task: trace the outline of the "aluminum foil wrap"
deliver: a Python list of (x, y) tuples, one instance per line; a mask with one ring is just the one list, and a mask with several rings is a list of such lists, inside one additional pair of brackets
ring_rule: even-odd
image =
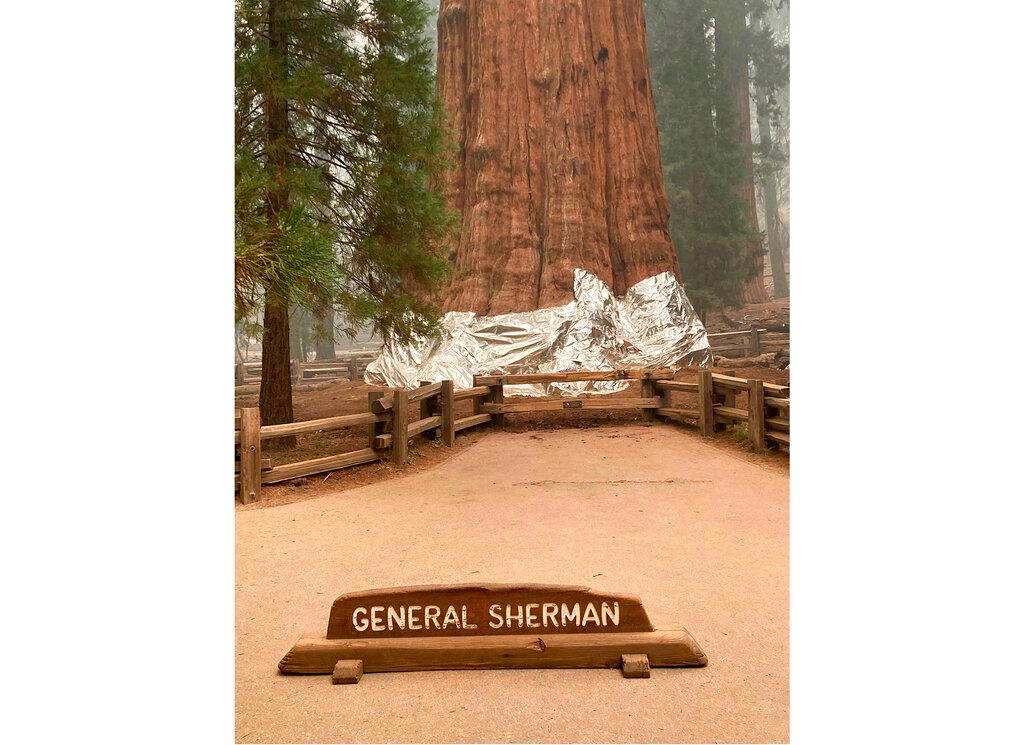
[[(574, 300), (562, 306), (517, 313), (482, 317), (470, 312), (451, 312), (442, 317), (440, 335), (415, 339), (407, 344), (385, 343), (378, 358), (368, 365), (363, 379), (369, 384), (412, 389), (422, 384), (451, 378), (457, 390), (472, 387), (474, 375), (612, 370), (649, 367), (673, 367), (711, 364), (712, 356), (705, 329), (680, 285), (669, 271), (636, 283), (622, 298), (616, 298), (600, 279), (583, 269), (574, 270)], [(625, 390), (629, 381), (581, 382), (507, 386), (506, 394), (532, 396), (591, 393), (604, 394)]]

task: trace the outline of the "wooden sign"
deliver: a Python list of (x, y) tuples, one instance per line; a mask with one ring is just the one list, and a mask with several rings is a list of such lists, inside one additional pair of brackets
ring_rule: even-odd
[(585, 587), (550, 585), (511, 585), (489, 584), (388, 588), (342, 595), (332, 605), (326, 635), (305, 634), (278, 665), (283, 673), (334, 673), (334, 682), (358, 682), (363, 672), (462, 669), (619, 667), (629, 677), (647, 677), (639, 672), (661, 666), (704, 666), (708, 659), (685, 629), (655, 631), (639, 598), (626, 595), (596, 593)]

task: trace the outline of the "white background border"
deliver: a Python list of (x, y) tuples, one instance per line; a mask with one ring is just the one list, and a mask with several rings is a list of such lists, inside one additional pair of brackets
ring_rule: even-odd
[[(1016, 372), (1021, 333), (1021, 10), (1013, 3), (803, 3), (793, 7), (792, 236), (794, 431), (792, 523), (792, 733), (794, 742), (974, 742), (1019, 736), (1021, 645), (1021, 394)], [(3, 207), (5, 349), (3, 560), (9, 698), (4, 739), (127, 742), (233, 741), (233, 514), (224, 456), (230, 451), (232, 395), (232, 4), (182, 1), (20, 4), (4, 10)], [(134, 362), (171, 358), (157, 370)]]

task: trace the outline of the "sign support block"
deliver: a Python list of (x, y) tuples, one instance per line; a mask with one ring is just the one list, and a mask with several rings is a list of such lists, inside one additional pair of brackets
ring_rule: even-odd
[(339, 660), (334, 667), (332, 675), (332, 684), (357, 684), (363, 675), (363, 665), (361, 660)]
[(624, 654), (621, 658), (621, 663), (622, 673), (624, 678), (650, 678), (650, 662), (648, 656), (644, 654), (635, 655), (631, 654)]

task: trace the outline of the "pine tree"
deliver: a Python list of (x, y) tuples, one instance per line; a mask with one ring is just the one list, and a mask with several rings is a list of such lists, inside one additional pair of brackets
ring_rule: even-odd
[(450, 157), (444, 142), (442, 110), (435, 95), (430, 46), (422, 36), (428, 13), (423, 0), (236, 0), (236, 313), (243, 315), (263, 303), (263, 375), (260, 396), (261, 419), (269, 424), (292, 421), (288, 319), (289, 305), (300, 305), (318, 314), (334, 303), (353, 327), (370, 325), (385, 338), (406, 339), (412, 333), (430, 331), (438, 316), (433, 296), (446, 275), (445, 242), (454, 220), (430, 186)]

